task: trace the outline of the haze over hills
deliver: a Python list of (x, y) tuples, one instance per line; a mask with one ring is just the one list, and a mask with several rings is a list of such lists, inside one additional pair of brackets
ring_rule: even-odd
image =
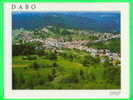
[(44, 27), (48, 25), (54, 25), (69, 28), (73, 28), (85, 30), (90, 30), (96, 32), (118, 32), (119, 34), (120, 30), (120, 13), (116, 12), (20, 12), (14, 12), (12, 15), (12, 25), (13, 29), (18, 29), (23, 28), (27, 30), (32, 30)]

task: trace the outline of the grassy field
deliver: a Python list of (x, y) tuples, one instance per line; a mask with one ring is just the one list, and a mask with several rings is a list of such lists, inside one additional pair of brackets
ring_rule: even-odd
[[(107, 63), (102, 63), (97, 59), (99, 58), (92, 58), (91, 57), (87, 52), (75, 50), (70, 50), (64, 49), (66, 50), (62, 50), (62, 52), (58, 53), (53, 53), (56, 54), (51, 57), (56, 59), (50, 59), (52, 58), (48, 55), (51, 55), (52, 51), (45, 51), (44, 55), (38, 56), (38, 55), (18, 56), (13, 56), (13, 75), (12, 73), (13, 79), (13, 89), (119, 89), (120, 87), (120, 67), (118, 66), (114, 66), (110, 65)], [(86, 58), (84, 57), (90, 57), (90, 59), (87, 59), (88, 62), (84, 63)], [(98, 63), (93, 62), (89, 63), (91, 59), (98, 62)]]

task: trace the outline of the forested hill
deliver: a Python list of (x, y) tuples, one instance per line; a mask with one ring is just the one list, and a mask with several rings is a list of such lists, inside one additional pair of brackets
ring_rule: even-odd
[(31, 30), (47, 26), (48, 25), (57, 25), (62, 27), (73, 28), (87, 30), (91, 30), (97, 32), (119, 32), (120, 30), (120, 14), (117, 12), (20, 12), (13, 12), (12, 17), (12, 25), (13, 29), (18, 29), (23, 28), (27, 30)]

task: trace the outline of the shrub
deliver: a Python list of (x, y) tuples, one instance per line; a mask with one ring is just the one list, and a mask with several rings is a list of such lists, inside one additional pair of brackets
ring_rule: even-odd
[(51, 74), (49, 74), (48, 77), (49, 81), (53, 81), (55, 77)]
[(30, 68), (32, 68), (36, 70), (42, 67), (42, 65), (37, 62), (32, 62), (34, 63), (30, 65)]
[(108, 83), (114, 84), (119, 86), (120, 84), (120, 67), (116, 66), (117, 67), (106, 67), (106, 70), (104, 72), (104, 76), (107, 80)]
[(68, 73), (66, 74), (62, 77), (61, 82), (66, 83), (78, 83), (80, 80), (80, 76), (76, 73), (70, 73), (72, 74)]
[(23, 56), (22, 59), (23, 60), (27, 60), (29, 58), (27, 56)]
[(44, 50), (40, 49), (41, 50), (37, 50), (36, 53), (38, 56), (44, 56), (45, 54)]
[(82, 63), (84, 66), (89, 66), (99, 63), (101, 61), (97, 58), (95, 58), (91, 56), (85, 56), (85, 57)]
[(58, 67), (59, 66), (55, 61), (53, 64), (53, 67)]
[(47, 59), (52, 60), (57, 60), (57, 55), (54, 53), (49, 53), (46, 57)]
[(83, 77), (84, 73), (84, 71), (82, 70), (80, 70), (80, 76)]
[(27, 57), (29, 61), (30, 60), (36, 60), (37, 58), (37, 56), (33, 55)]
[(96, 79), (95, 75), (92, 73), (90, 73), (88, 79), (90, 81), (95, 81)]

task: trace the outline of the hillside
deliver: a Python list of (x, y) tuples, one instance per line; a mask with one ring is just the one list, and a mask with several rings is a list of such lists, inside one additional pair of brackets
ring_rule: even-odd
[(20, 13), (14, 12), (12, 16), (12, 25), (13, 29), (17, 29), (22, 28), (29, 30), (31, 30), (49, 25), (57, 25), (63, 27), (72, 28), (76, 28), (86, 30), (91, 30), (97, 32), (120, 32), (120, 14), (115, 12), (114, 13), (112, 12), (93, 12), (31, 12), (33, 13), (28, 12), (24, 12)]
[(30, 12), (23, 13), (13, 12), (12, 46), (12, 89), (23, 90), (31, 89), (32, 90), (75, 90), (79, 89), (84, 90), (96, 90), (117, 89), (117, 90), (121, 88), (121, 65), (120, 42), (120, 38), (121, 36), (119, 31), (120, 29), (120, 13), (104, 12), (71, 12), (48, 12), (43, 13), (39, 12), (30, 13)]

